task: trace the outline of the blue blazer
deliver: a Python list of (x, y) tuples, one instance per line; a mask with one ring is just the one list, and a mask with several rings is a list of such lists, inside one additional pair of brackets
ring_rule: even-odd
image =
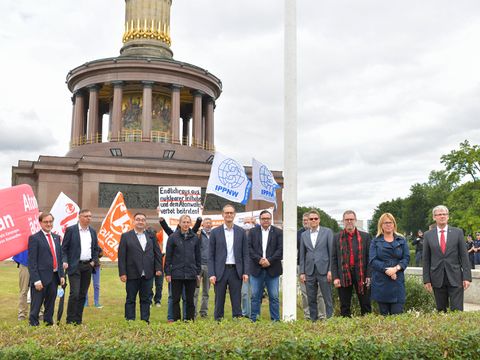
[[(209, 251), (209, 260), (208, 265), (209, 277), (214, 276), (216, 277), (218, 282), (221, 279), (224, 273), (227, 255), (227, 248), (224, 230), (224, 224), (213, 229), (210, 236)], [(247, 237), (244, 229), (234, 224), (234, 239), (233, 248), (236, 270), (240, 280), (244, 274), (249, 274), (249, 250)]]
[[(53, 258), (48, 240), (41, 229), (40, 231), (30, 236), (28, 242), (28, 268), (30, 276), (30, 283), (33, 284), (38, 281), (41, 280), (43, 287), (47, 286), (52, 281), (54, 273), (53, 264)], [(53, 240), (57, 259), (58, 275), (60, 277), (64, 277), (60, 242), (60, 238), (58, 235), (51, 233)]]
[[(68, 263), (69, 266), (66, 272), (70, 275), (76, 271), (79, 263), (81, 251), (81, 241), (80, 239), (79, 224), (68, 227), (66, 230), (62, 244), (63, 262)], [(94, 229), (89, 226), (89, 228), (92, 240), (91, 243), (91, 259), (97, 264), (99, 260), (98, 257), (98, 252), (99, 252), (97, 235)]]

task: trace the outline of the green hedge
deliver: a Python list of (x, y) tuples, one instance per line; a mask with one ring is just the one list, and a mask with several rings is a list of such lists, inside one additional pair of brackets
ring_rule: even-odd
[(186, 359), (212, 359), (217, 358), (240, 359), (408, 359), (480, 359), (480, 348), (477, 343), (480, 336), (480, 313), (472, 313), (426, 314), (412, 313), (388, 317), (373, 315), (350, 319), (337, 318), (315, 323), (301, 321), (290, 323), (251, 322), (242, 319), (237, 321), (230, 320), (219, 323), (208, 321), (192, 323), (157, 324), (147, 325), (140, 322), (107, 323), (103, 325), (61, 326), (32, 328), (25, 325), (10, 327), (0, 324), (0, 359)]

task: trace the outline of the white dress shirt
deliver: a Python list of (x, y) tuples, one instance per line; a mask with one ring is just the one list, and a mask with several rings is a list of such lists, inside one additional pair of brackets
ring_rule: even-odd
[(227, 250), (226, 264), (235, 264), (234, 249), (233, 250), (234, 240), (234, 229), (233, 225), (231, 229), (229, 229), (225, 224), (224, 226), (224, 230), (226, 242)]
[(89, 227), (88, 228), (84, 229), (79, 226), (80, 242), (81, 248), (80, 257), (80, 261), (88, 261), (92, 259), (92, 255), (91, 246), (92, 240), (91, 233)]
[(437, 227), (437, 232), (439, 244), (441, 244), (441, 230), (444, 230), (445, 244), (447, 244), (448, 225), (446, 225), (444, 229), (441, 229)]
[(317, 227), (317, 229), (313, 231), (311, 229), (310, 234), (311, 240), (313, 247), (314, 248), (315, 248), (317, 239), (319, 233), (319, 229)]
[(265, 231), (263, 227), (261, 227), (262, 237), (262, 244), (263, 258), (266, 258), (266, 251), (268, 243), (268, 238), (270, 230), (270, 225)]
[[(146, 238), (145, 233), (136, 233), (138, 239), (143, 251), (145, 251), (147, 241)], [(145, 272), (142, 268), (142, 272), (141, 276), (145, 276)]]

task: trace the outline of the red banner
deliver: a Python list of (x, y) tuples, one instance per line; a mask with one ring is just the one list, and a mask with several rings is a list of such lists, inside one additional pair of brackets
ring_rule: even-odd
[(29, 185), (24, 184), (0, 190), (0, 261), (4, 260), (21, 252), (28, 249), (28, 237), (32, 234), (38, 232), (40, 228), (38, 221), (39, 214), (37, 201), (32, 189)]

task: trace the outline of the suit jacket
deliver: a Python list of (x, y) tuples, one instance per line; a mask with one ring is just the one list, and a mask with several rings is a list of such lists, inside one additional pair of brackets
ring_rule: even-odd
[(333, 250), (333, 233), (331, 229), (320, 226), (318, 236), (317, 236), (315, 248), (313, 246), (310, 235), (311, 231), (310, 229), (302, 233), (300, 247), (300, 274), (305, 274), (310, 276), (314, 274), (315, 266), (320, 275), (326, 275), (329, 270), (330, 272), (332, 263), (331, 259)]
[(424, 283), (431, 283), (433, 287), (437, 288), (442, 286), (444, 279), (446, 273), (450, 285), (457, 287), (462, 286), (463, 280), (472, 281), (472, 277), (467, 252), (465, 245), (464, 236), (462, 230), (454, 227), (448, 226), (448, 232), (446, 236), (446, 251), (444, 255), (441, 250), (436, 226), (424, 234), (423, 255), (423, 279)]
[(144, 232), (146, 239), (145, 251), (143, 250), (134, 229), (127, 232), (122, 234), (120, 241), (118, 252), (118, 267), (120, 276), (127, 275), (127, 280), (132, 280), (141, 278), (143, 270), (146, 279), (150, 279), (154, 276), (156, 271), (162, 271), (162, 254), (154, 234), (148, 231)]
[[(218, 282), (222, 278), (225, 267), (227, 255), (227, 248), (224, 230), (224, 224), (213, 229), (210, 236), (209, 251), (210, 256), (209, 257), (208, 267), (209, 277), (214, 276), (216, 277)], [(236, 270), (240, 280), (244, 274), (249, 274), (249, 253), (248, 242), (245, 230), (234, 224), (234, 237), (233, 248)]]
[[(47, 286), (52, 280), (54, 275), (53, 262), (53, 258), (48, 240), (41, 229), (40, 231), (30, 236), (28, 242), (28, 268), (30, 276), (30, 283), (33, 284), (38, 281), (41, 280), (43, 287)], [(57, 269), (59, 277), (64, 277), (64, 273), (62, 263), (62, 252), (60, 244), (60, 238), (58, 235), (51, 233), (53, 239), (57, 261)]]
[[(280, 276), (282, 273), (282, 266), (281, 262), (283, 257), (283, 231), (273, 226), (270, 226), (267, 243), (266, 252), (266, 259), (270, 262), (270, 266), (266, 268), (268, 274), (272, 277)], [(254, 276), (258, 276), (263, 268), (259, 264), (260, 259), (263, 257), (262, 236), (262, 227), (255, 227), (250, 230), (248, 237), (250, 258), (251, 259), (250, 268), (250, 273)]]
[[(341, 279), (342, 275), (342, 255), (340, 247), (340, 232), (334, 235), (333, 241), (332, 264), (332, 279)], [(370, 277), (371, 273), (370, 267), (368, 266), (369, 262), (369, 253), (371, 238), (370, 234), (362, 231), (358, 230), (360, 236), (362, 240), (363, 254), (363, 272), (366, 277)], [(352, 248), (354, 256), (356, 274), (358, 274), (358, 241), (355, 235), (352, 239)]]
[[(69, 266), (66, 272), (70, 275), (74, 273), (77, 269), (80, 258), (81, 250), (81, 244), (79, 226), (80, 225), (76, 224), (67, 228), (63, 239), (62, 246), (63, 262), (68, 263)], [(99, 251), (97, 235), (94, 229), (89, 226), (91, 237), (91, 258), (96, 264), (100, 261), (98, 255)]]

